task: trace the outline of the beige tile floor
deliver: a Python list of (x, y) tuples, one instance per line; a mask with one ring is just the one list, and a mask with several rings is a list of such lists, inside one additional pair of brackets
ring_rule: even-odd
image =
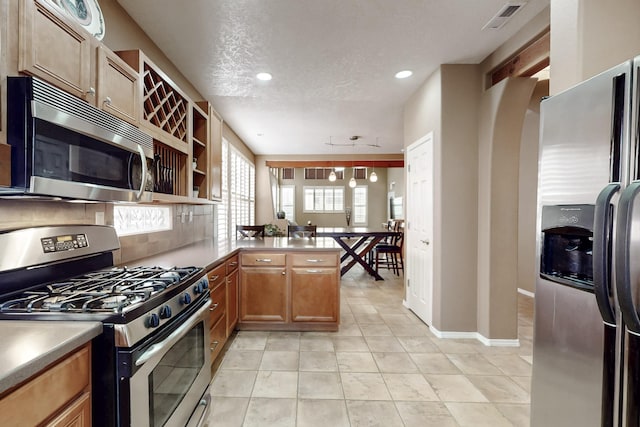
[(386, 281), (376, 282), (361, 270), (353, 269), (341, 282), (341, 328), (335, 333), (239, 332), (231, 344), (212, 382), (211, 391), (213, 401), (209, 426), (298, 426), (302, 427), (377, 426), (448, 426), (529, 426), (533, 300), (520, 295), (518, 302), (520, 347), (487, 347), (475, 340), (437, 339), (416, 316), (402, 306), (403, 282), (388, 271), (383, 272)]

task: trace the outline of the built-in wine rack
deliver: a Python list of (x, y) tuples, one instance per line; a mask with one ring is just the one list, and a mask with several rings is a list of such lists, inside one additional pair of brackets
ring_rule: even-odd
[(179, 93), (156, 71), (145, 61), (143, 75), (143, 102), (144, 106), (143, 117), (145, 120), (181, 141), (187, 142), (188, 108), (190, 103)]

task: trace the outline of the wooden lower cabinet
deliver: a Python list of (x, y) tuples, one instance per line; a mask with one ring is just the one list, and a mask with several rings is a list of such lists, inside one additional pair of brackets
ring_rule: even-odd
[(49, 368), (37, 374), (32, 378), (6, 394), (0, 397), (0, 426), (33, 426), (37, 425), (54, 426), (69, 426), (80, 427), (91, 426), (91, 344), (87, 343)]
[(216, 358), (220, 353), (225, 343), (227, 338), (226, 331), (226, 317), (224, 314), (217, 322), (216, 324), (211, 327), (210, 332), (210, 352), (212, 364)]
[(240, 322), (254, 321), (263, 322), (285, 322), (287, 319), (287, 279), (285, 267), (242, 267), (240, 275)]
[(91, 426), (91, 393), (85, 393), (79, 398), (62, 413), (52, 421), (45, 426), (49, 427), (84, 427)]
[(316, 268), (294, 267), (291, 276), (291, 320), (294, 322), (337, 322), (339, 309), (338, 300), (338, 294), (339, 290), (335, 283), (339, 281), (338, 274), (335, 268)]
[(241, 255), (240, 292), (240, 316), (238, 328), (248, 330), (333, 331), (338, 330), (340, 305), (339, 300), (340, 277), (338, 253), (334, 251), (309, 253), (298, 251), (282, 253), (256, 253), (249, 251)]
[(236, 326), (238, 322), (239, 314), (239, 270), (235, 268), (226, 278), (226, 289), (227, 311), (226, 336), (229, 337)]

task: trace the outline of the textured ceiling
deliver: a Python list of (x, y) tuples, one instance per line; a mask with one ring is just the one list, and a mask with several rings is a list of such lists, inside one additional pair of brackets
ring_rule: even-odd
[[(172, 0), (117, 0), (256, 154), (317, 154), (400, 153), (403, 146), (402, 107), (409, 97), (441, 63), (479, 63), (549, 4), (549, 0), (531, 0), (500, 30), (480, 30), (507, 1), (503, 0), (190, 0), (182, 3)], [(413, 70), (413, 76), (402, 81), (393, 77), (396, 72), (405, 69)], [(256, 80), (255, 74), (263, 71), (271, 73), (274, 79), (266, 82)], [(362, 136), (353, 146), (330, 146), (326, 144), (352, 144), (351, 135)]]

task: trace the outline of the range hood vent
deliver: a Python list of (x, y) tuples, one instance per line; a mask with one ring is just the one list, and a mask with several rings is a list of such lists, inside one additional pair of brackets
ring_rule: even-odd
[(481, 30), (490, 29), (495, 30), (499, 29), (507, 23), (526, 3), (524, 0), (520, 2), (509, 2), (504, 5), (498, 12)]

